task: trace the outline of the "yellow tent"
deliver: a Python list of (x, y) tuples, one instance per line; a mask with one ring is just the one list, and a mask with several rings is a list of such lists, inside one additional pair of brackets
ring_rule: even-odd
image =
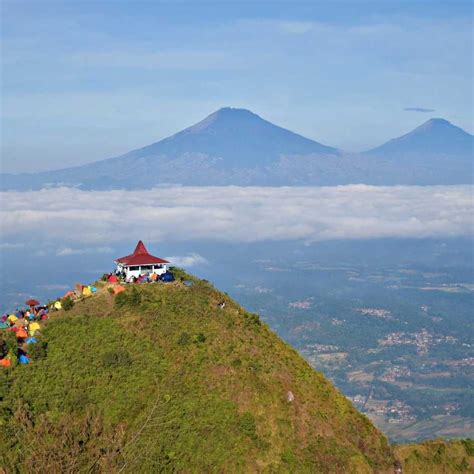
[(7, 319), (11, 322), (15, 323), (14, 322), (18, 319), (14, 314), (10, 314)]
[(33, 323), (30, 323), (28, 328), (30, 333), (30, 335), (34, 335), (36, 331), (40, 330), (41, 328), (40, 324), (36, 322), (31, 322)]
[(87, 286), (83, 288), (82, 292), (84, 296), (91, 296), (92, 293), (90, 288), (91, 287)]
[(56, 301), (54, 304), (54, 308), (58, 310), (62, 309), (62, 305), (60, 301)]

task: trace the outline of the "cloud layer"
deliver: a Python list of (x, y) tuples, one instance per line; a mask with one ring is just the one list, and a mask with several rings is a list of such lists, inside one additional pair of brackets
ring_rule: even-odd
[(403, 109), (405, 110), (404, 111), (414, 112), (427, 113), (433, 112), (437, 111), (434, 109), (419, 107), (407, 107)]
[(196, 266), (204, 265), (209, 262), (202, 256), (196, 253), (192, 253), (187, 255), (181, 256), (171, 256), (164, 258), (167, 260), (180, 267), (186, 268)]
[(183, 187), (159, 188), (143, 191), (122, 191), (92, 192), (69, 188), (47, 189), (37, 192), (5, 192), (0, 195), (3, 204), (0, 213), (0, 238), (4, 246), (31, 241), (60, 244), (63, 249), (73, 249), (77, 243), (108, 248), (109, 243), (134, 240), (141, 238), (151, 242), (164, 240), (183, 241), (202, 240), (246, 242), (288, 240), (318, 241), (322, 240), (397, 237), (413, 238), (472, 235), (474, 231), (473, 186), (408, 186), (380, 187), (364, 185), (349, 186), (308, 188), (233, 187)]

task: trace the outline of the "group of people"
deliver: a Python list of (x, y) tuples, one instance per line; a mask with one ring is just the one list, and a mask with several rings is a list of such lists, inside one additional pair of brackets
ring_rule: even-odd
[(168, 282), (174, 281), (174, 275), (169, 271), (160, 275), (156, 273), (143, 274), (138, 276), (132, 275), (128, 277), (126, 276), (125, 272), (116, 272), (103, 275), (103, 280), (112, 283), (118, 283), (119, 281), (127, 283), (151, 283), (159, 281), (163, 281)]
[[(13, 313), (3, 315), (0, 319), (0, 329), (13, 332), (15, 335), (17, 344), (15, 356), (20, 364), (25, 364), (29, 363), (28, 346), (38, 342), (37, 337), (41, 329), (40, 322), (48, 318), (49, 310), (48, 306), (32, 306), (28, 309), (24, 310), (17, 310)], [(10, 353), (11, 349), (3, 338), (0, 337), (0, 367), (10, 367), (12, 362)]]

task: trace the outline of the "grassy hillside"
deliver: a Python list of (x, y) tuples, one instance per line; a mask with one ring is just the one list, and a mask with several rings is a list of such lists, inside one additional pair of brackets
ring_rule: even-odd
[[(253, 314), (248, 313), (205, 281), (193, 279), (194, 283), (190, 288), (181, 282), (129, 286), (125, 292), (114, 297), (105, 288), (96, 295), (76, 303), (71, 310), (54, 313), (43, 329), (40, 341), (31, 353), (32, 363), (0, 370), (0, 464), (6, 472), (198, 472), (394, 472), (398, 463), (384, 436), (361, 414), (319, 373), (313, 370), (294, 350), (284, 343)], [(404, 451), (401, 447), (396, 450), (413, 473), (427, 456), (424, 451), (413, 461), (413, 450)], [(224, 310), (216, 305), (223, 300), (227, 301)], [(192, 278), (177, 271), (178, 277)], [(295, 398), (289, 402), (289, 391)]]
[(443, 440), (426, 441), (419, 444), (411, 444), (395, 446), (395, 451), (401, 462), (404, 472), (414, 474), (423, 474), (427, 473), (434, 474), (457, 473), (472, 473), (474, 470), (474, 441), (470, 440), (453, 440), (448, 442)]

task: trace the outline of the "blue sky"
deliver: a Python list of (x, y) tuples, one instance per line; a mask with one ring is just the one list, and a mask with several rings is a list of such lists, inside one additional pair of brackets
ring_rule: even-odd
[[(473, 133), (473, 94), (472, 7), (470, 1), (408, 1), (241, 2), (40, 1), (2, 1), (2, 170), (10, 172), (49, 169), (111, 157), (151, 143), (193, 124), (224, 105), (248, 108), (269, 120), (321, 142), (348, 150), (364, 150), (407, 131), (433, 116), (443, 117)], [(406, 109), (432, 109), (432, 113)]]

